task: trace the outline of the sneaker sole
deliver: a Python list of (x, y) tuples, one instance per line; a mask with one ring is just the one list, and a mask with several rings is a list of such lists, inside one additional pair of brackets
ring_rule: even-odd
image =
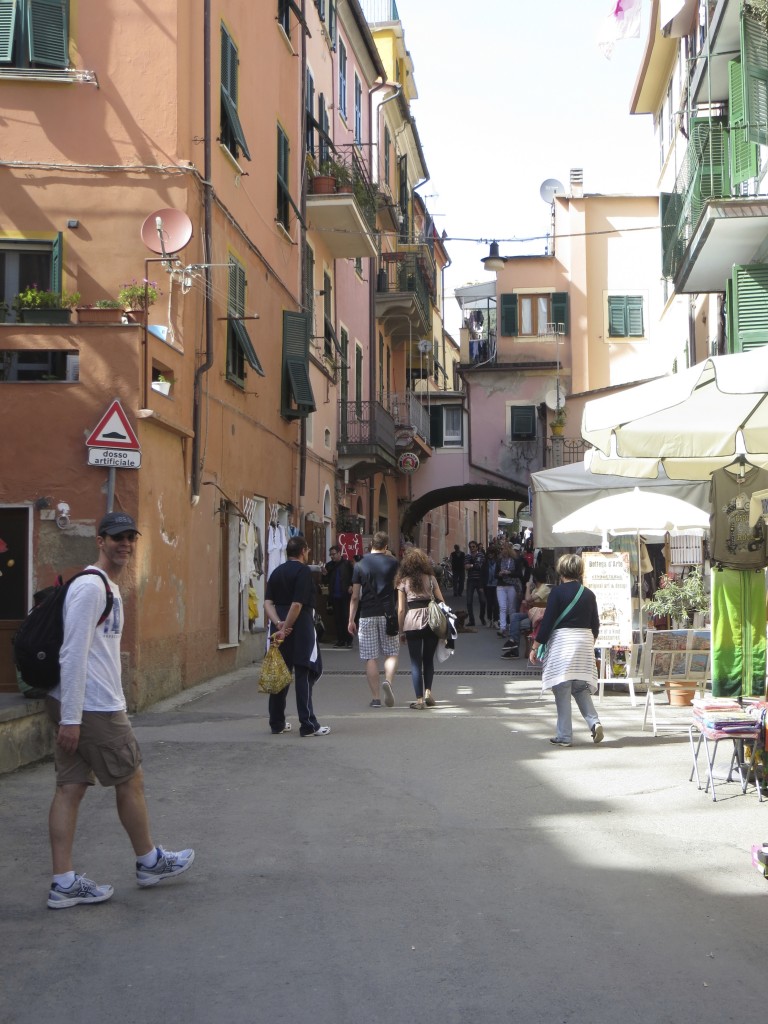
[(382, 685), (382, 691), (384, 695), (384, 704), (388, 707), (393, 707), (395, 702), (391, 684), (385, 681)]
[(195, 858), (194, 851), (186, 864), (171, 873), (149, 877), (141, 879), (137, 876), (137, 885), (140, 887), (150, 887), (165, 881), (175, 878), (184, 873), (192, 866)]

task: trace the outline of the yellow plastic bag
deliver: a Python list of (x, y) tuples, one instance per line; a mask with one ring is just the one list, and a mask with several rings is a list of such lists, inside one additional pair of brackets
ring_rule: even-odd
[(260, 678), (258, 682), (259, 690), (264, 693), (273, 694), (279, 693), (289, 685), (292, 678), (292, 674), (279, 650), (279, 641), (273, 640), (263, 660)]

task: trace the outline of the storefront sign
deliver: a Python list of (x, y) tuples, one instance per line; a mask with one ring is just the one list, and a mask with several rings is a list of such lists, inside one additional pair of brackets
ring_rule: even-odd
[(596, 646), (604, 648), (616, 646), (632, 646), (632, 611), (630, 561), (628, 552), (608, 552), (604, 553), (584, 553), (584, 585), (595, 593), (600, 619), (600, 631)]
[(408, 474), (413, 473), (419, 468), (420, 462), (418, 456), (412, 452), (405, 452), (398, 457), (398, 467), (401, 472)]

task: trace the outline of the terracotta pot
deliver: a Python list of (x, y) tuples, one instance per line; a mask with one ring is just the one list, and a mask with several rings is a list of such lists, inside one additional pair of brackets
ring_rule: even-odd
[(122, 323), (123, 309), (119, 308), (77, 307), (78, 322), (82, 324), (91, 324)]
[(311, 190), (313, 194), (334, 194), (336, 191), (336, 180), (333, 176), (327, 175), (316, 175), (311, 182)]
[(140, 324), (144, 324), (146, 320), (146, 313), (142, 310), (125, 310), (124, 315), (129, 323)]
[(697, 686), (695, 682), (686, 680), (675, 681), (667, 681), (665, 685), (670, 705), (678, 707), (690, 707), (691, 701), (695, 696), (697, 691)]

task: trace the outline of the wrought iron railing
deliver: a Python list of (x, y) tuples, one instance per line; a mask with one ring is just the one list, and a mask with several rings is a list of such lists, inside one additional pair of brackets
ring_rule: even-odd
[(419, 399), (414, 393), (409, 391), (404, 394), (393, 394), (389, 395), (390, 403), (390, 409), (397, 427), (412, 427), (429, 445), (430, 441), (430, 422), (429, 415)]
[(329, 176), (335, 179), (335, 193), (348, 192), (353, 194), (363, 216), (370, 229), (374, 230), (376, 226), (377, 191), (355, 144), (346, 144), (333, 148), (319, 140), (313, 152), (309, 154), (308, 166), (310, 181), (319, 176)]
[(394, 453), (395, 446), (395, 422), (392, 416), (378, 401), (343, 401), (339, 400), (339, 445), (378, 445)]
[(361, 0), (360, 5), (366, 18), (369, 23), (385, 22), (390, 21), (400, 21), (396, 0)]
[(547, 467), (567, 465), (583, 462), (585, 454), (590, 445), (581, 438), (563, 438), (554, 438), (547, 447)]
[(730, 197), (731, 193), (727, 156), (729, 144), (729, 134), (726, 124), (718, 119), (707, 122), (700, 121), (692, 126), (686, 157), (676, 180), (672, 193), (662, 197), (661, 224), (663, 275), (669, 279), (674, 278), (682, 263), (688, 245), (709, 199)]
[(393, 251), (382, 253), (380, 257), (376, 286), (377, 293), (412, 293), (416, 301), (425, 324), (431, 327), (432, 317), (432, 301), (436, 293), (436, 273), (434, 259), (427, 244), (406, 244)]

